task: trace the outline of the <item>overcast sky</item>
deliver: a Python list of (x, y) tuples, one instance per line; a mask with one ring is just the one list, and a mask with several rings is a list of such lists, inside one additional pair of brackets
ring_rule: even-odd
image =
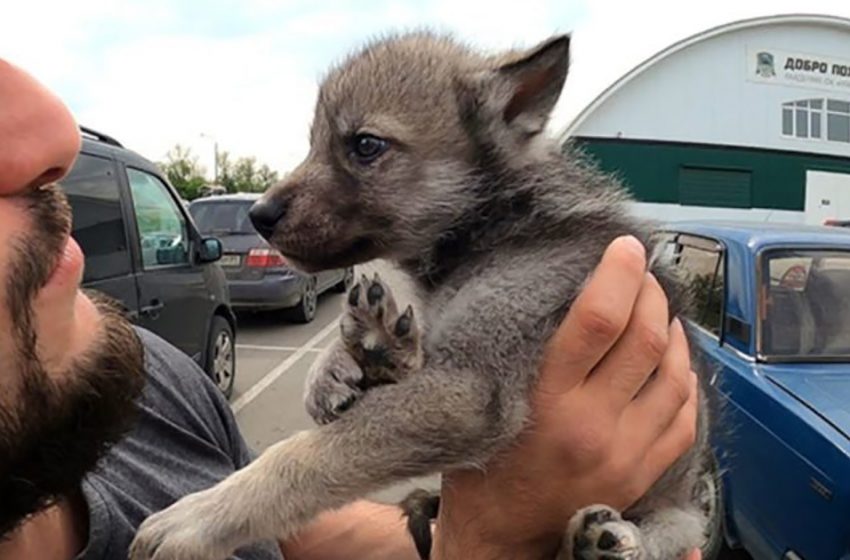
[(572, 68), (551, 128), (559, 130), (602, 90), (641, 61), (678, 40), (711, 27), (744, 18), (801, 11), (850, 17), (850, 0), (709, 0), (705, 1), (621, 0), (435, 0), (431, 1), (261, 0), (25, 0), (12, 3), (8, 0), (0, 15), (0, 56), (29, 70), (65, 99), (81, 123), (105, 131), (150, 159), (160, 159), (175, 142), (191, 146), (211, 170), (213, 143), (201, 133), (217, 138), (220, 146), (236, 155), (254, 155), (282, 172), (292, 167), (306, 154), (308, 129), (318, 81), (327, 66), (368, 37), (393, 29), (427, 26), (454, 32), (458, 37), (487, 49), (530, 46), (556, 32), (572, 32)]

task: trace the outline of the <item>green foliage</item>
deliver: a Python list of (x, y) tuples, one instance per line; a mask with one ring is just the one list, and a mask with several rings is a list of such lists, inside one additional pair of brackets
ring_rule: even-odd
[(278, 174), (267, 165), (258, 163), (255, 157), (243, 157), (232, 161), (228, 152), (223, 151), (218, 153), (218, 183), (226, 188), (227, 192), (262, 192), (278, 181)]
[[(217, 184), (223, 186), (229, 192), (263, 192), (279, 180), (278, 173), (265, 164), (259, 164), (255, 157), (242, 157), (234, 160), (226, 150), (217, 153)], [(177, 144), (166, 155), (165, 161), (158, 163), (161, 169), (171, 183), (185, 200), (191, 200), (203, 194), (203, 189), (209, 185), (205, 177), (205, 169), (199, 164), (197, 156), (190, 149)]]
[(716, 334), (720, 332), (723, 298), (723, 289), (722, 280), (714, 278), (714, 274), (693, 274), (689, 280), (688, 288), (694, 308), (687, 314), (698, 323)]
[(197, 158), (190, 149), (177, 144), (167, 153), (164, 161), (158, 164), (168, 180), (185, 200), (191, 200), (198, 197), (200, 191), (205, 185), (207, 181), (204, 177), (205, 170), (199, 163)]

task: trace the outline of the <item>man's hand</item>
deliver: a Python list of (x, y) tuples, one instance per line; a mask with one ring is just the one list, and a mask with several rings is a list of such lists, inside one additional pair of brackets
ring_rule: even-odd
[(657, 280), (646, 272), (645, 250), (635, 238), (625, 237), (614, 241), (549, 345), (533, 402), (533, 425), (513, 448), (482, 471), (455, 472), (444, 475), (441, 507), (434, 547), (434, 558), (490, 559), (495, 558), (552, 558), (572, 514), (581, 507), (600, 502), (623, 510), (640, 498), (671, 464), (692, 445), (696, 438), (697, 378), (690, 368), (687, 340), (678, 319), (669, 324), (667, 300)]

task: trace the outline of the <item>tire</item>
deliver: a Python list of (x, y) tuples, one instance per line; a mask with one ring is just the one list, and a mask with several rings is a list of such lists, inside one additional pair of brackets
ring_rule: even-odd
[(721, 554), (726, 555), (729, 551), (725, 541), (724, 521), (725, 515), (725, 505), (723, 495), (722, 482), (716, 461), (712, 455), (708, 460), (709, 464), (705, 474), (701, 478), (699, 482), (699, 492), (702, 497), (701, 504), (708, 517), (708, 523), (704, 543), (701, 548), (703, 560), (715, 560), (721, 558)]
[(236, 360), (235, 339), (233, 330), (227, 320), (220, 316), (214, 316), (211, 325), (206, 354), (207, 358), (206, 372), (222, 393), (228, 399), (232, 396), (236, 373)]
[(331, 288), (333, 291), (339, 293), (347, 293), (353, 285), (354, 281), (354, 271), (353, 267), (345, 268), (344, 276), (342, 280)]
[(317, 279), (313, 275), (305, 280), (302, 290), (301, 298), (296, 306), (284, 310), (284, 315), (286, 319), (294, 322), (306, 324), (311, 322), (315, 317), (318, 301)]

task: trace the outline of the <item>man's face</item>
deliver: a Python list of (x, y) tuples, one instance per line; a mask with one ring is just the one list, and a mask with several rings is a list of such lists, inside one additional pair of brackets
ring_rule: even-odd
[(64, 105), (25, 73), (0, 59), (0, 505), (0, 536), (5, 535), (30, 514), (40, 510), (59, 497), (77, 489), (84, 474), (90, 470), (109, 444), (127, 429), (135, 398), (142, 388), (142, 350), (136, 335), (110, 302), (101, 297), (79, 291), (84, 259), (78, 245), (69, 237), (71, 221), (67, 200), (54, 182), (67, 173), (79, 149), (80, 139), (76, 124)]

